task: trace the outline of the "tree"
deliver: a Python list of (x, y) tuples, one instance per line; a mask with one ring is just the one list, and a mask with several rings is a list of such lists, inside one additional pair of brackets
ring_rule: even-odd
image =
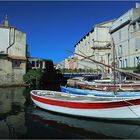
[(38, 86), (41, 81), (41, 80), (43, 73), (39, 70), (41, 69), (36, 69), (38, 70), (29, 70), (23, 77), (23, 79), (26, 83), (31, 85), (32, 86)]

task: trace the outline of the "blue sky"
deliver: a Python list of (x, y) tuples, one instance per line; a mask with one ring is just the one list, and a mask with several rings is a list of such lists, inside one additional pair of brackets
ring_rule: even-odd
[(27, 43), (29, 46), (29, 51), (32, 57), (44, 58), (53, 60), (54, 63), (56, 63), (71, 55), (66, 49), (74, 51), (74, 47), (77, 42), (87, 33), (91, 30), (94, 25), (99, 23), (113, 19), (118, 17), (127, 12), (130, 8), (135, 7), (135, 1), (29, 1), (31, 2), (25, 1), (16, 1), (6, 2), (0, 1), (0, 21), (3, 20), (6, 14), (8, 15), (9, 25), (14, 26), (18, 29), (26, 33), (27, 37)]

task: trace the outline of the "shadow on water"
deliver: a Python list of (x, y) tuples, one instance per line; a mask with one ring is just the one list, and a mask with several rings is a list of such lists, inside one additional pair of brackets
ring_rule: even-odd
[(79, 139), (77, 138), (84, 139), (92, 139), (90, 138), (101, 139), (122, 138), (124, 139), (129, 138), (133, 139), (140, 138), (140, 125), (135, 123), (136, 124), (131, 124), (125, 123), (101, 121), (97, 120), (91, 119), (78, 118), (50, 112), (35, 107), (32, 101), (31, 102), (30, 94), (29, 94), (31, 89), (28, 89), (19, 87), (17, 88), (0, 88), (0, 138), (15, 139), (22, 138), (26, 139), (27, 137), (28, 139), (35, 138), (47, 138), (52, 139), (50, 138), (60, 139), (64, 138), (65, 139)]

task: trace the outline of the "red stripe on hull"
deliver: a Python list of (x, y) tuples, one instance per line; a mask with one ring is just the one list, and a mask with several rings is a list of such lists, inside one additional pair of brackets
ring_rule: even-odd
[(47, 104), (52, 105), (58, 106), (71, 108), (82, 109), (101, 109), (112, 108), (123, 107), (128, 106), (132, 106), (132, 104), (135, 105), (140, 105), (140, 99), (137, 99), (125, 102), (125, 101), (114, 102), (98, 103), (88, 103), (74, 102), (60, 101), (54, 100), (43, 98), (36, 96), (32, 95), (32, 98), (37, 101), (43, 103)]

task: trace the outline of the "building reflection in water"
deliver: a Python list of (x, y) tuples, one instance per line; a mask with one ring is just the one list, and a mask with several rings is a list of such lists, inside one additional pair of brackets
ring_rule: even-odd
[(26, 101), (24, 96), (23, 95), (23, 91), (26, 89), (23, 87), (17, 88), (0, 88), (0, 138), (18, 138), (22, 137), (22, 135), (26, 133), (25, 120), (25, 111), (24, 113), (25, 105), (24, 107), (25, 101)]

